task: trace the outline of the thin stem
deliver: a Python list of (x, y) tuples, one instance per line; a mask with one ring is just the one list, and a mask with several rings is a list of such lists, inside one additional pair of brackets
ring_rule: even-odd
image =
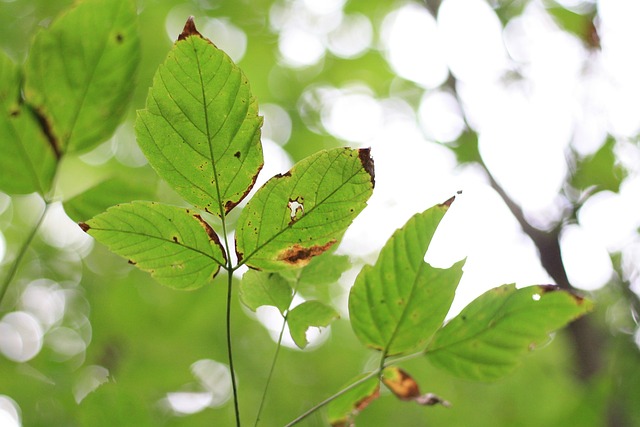
[(227, 304), (226, 317), (226, 327), (227, 349), (232, 384), (235, 416), (237, 427), (241, 427), (239, 404), (238, 400), (237, 385), (233, 360), (231, 336), (231, 310), (232, 284), (233, 274), (230, 268), (228, 270), (227, 297), (226, 306)]
[(371, 372), (338, 392), (314, 406), (287, 424), (286, 423), (285, 427), (289, 427), (293, 426), (303, 420), (310, 415), (321, 408), (340, 396), (371, 378), (380, 374), (380, 370), (376, 370)]
[[(282, 340), (287, 321), (290, 308), (289, 307), (283, 317), (283, 321), (281, 329), (279, 333), (276, 350), (273, 358), (266, 383), (258, 410), (254, 427), (258, 425), (263, 407), (266, 400), (267, 393), (271, 382), (281, 347)], [(292, 297), (292, 302), (298, 291), (299, 282), (299, 277), (297, 277)]]
[(0, 304), (1, 304), (6, 294), (7, 290), (17, 271), (20, 264), (42, 223), (51, 204), (47, 202), (32, 230), (30, 232), (20, 248), (15, 259), (11, 265), (7, 274), (4, 280), (0, 286)]
[(270, 385), (278, 358), (281, 347), (281, 344), (286, 324), (288, 312), (283, 318), (282, 326), (280, 331), (274, 356), (271, 365), (266, 383), (258, 410), (255, 422), (254, 427), (258, 425), (263, 407), (266, 400), (267, 393)]

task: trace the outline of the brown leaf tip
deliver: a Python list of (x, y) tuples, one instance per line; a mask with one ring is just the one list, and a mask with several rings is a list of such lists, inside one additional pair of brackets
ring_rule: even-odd
[(195, 25), (194, 18), (193, 16), (190, 16), (187, 20), (183, 29), (182, 33), (178, 36), (178, 40), (176, 41), (181, 41), (186, 39), (188, 37), (193, 36), (197, 36), (203, 38), (204, 38), (197, 30)]
[(358, 155), (365, 171), (370, 175), (371, 179), (372, 187), (375, 187), (375, 172), (374, 163), (373, 159), (370, 154), (371, 149), (369, 148), (358, 149)]
[(79, 222), (81, 223), (78, 223), (79, 227), (85, 232), (89, 232), (88, 231), (91, 227), (87, 224), (83, 222)]
[[(449, 208), (455, 200), (456, 198), (456, 196), (455, 195), (448, 199), (444, 202), (440, 204), (439, 205), (439, 206)], [(461, 193), (460, 191), (456, 194), (460, 194)]]

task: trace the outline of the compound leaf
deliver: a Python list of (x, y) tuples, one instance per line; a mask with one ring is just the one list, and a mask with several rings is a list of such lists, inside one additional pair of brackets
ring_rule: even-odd
[(260, 141), (260, 128), (263, 120), (258, 114), (258, 106), (245, 75), (226, 54), (198, 33), (191, 18), (180, 37), (156, 73), (148, 95), (145, 110), (139, 110), (135, 128), (139, 144), (153, 168), (185, 199), (197, 207), (222, 217), (234, 207), (249, 193), (263, 164), (262, 147)]
[(348, 226), (364, 207), (373, 190), (373, 162), (367, 149), (338, 148), (319, 152), (299, 162), (287, 173), (273, 177), (255, 194), (240, 214), (236, 236), (236, 250), (239, 261), (253, 268), (277, 271), (282, 269), (303, 267), (308, 264), (313, 257), (321, 254), (337, 243)]
[(426, 345), (428, 340), (442, 324), (453, 300), (455, 292), (462, 274), (463, 260), (446, 269), (433, 268), (423, 260), (438, 225), (455, 198), (452, 198), (446, 202), (415, 215), (400, 229), (396, 231), (384, 246), (375, 265), (363, 267), (351, 290), (349, 301), (349, 309), (352, 327), (356, 335), (364, 344), (392, 355), (415, 350)]
[(44, 196), (50, 189), (56, 167), (57, 159), (53, 148), (42, 131), (36, 117), (31, 110), (20, 101), (20, 83), (21, 79), (18, 68), (4, 53), (0, 51), (0, 154), (0, 191), (12, 194), (23, 194), (37, 192)]
[(137, 17), (134, 2), (130, 0), (85, 0), (59, 18), (48, 28), (39, 32), (35, 38), (26, 63), (25, 74), (25, 99), (36, 111), (58, 153), (81, 151), (86, 150), (101, 142), (113, 133), (124, 114), (135, 83), (134, 75), (140, 56), (139, 39), (137, 29)]
[(328, 306), (321, 302), (314, 300), (303, 302), (294, 308), (288, 313), (287, 320), (291, 336), (294, 341), (299, 348), (304, 348), (308, 343), (306, 333), (309, 327), (319, 327), (328, 326), (333, 320), (338, 318), (339, 314), (333, 308)]
[(591, 310), (593, 306), (591, 302), (554, 286), (542, 285), (516, 289), (515, 285), (511, 284), (492, 289), (474, 300), (453, 319), (437, 332), (427, 349), (427, 356), (433, 364), (459, 377), (476, 380), (493, 380), (503, 376), (512, 371), (517, 365), (522, 355), (547, 340), (550, 333)]
[(271, 273), (248, 270), (243, 276), (240, 286), (239, 296), (243, 303), (254, 312), (259, 307), (264, 305), (273, 306), (279, 309), (282, 315), (289, 307), (293, 297), (293, 291), (288, 281), (277, 273)]
[(212, 228), (205, 222), (199, 214), (191, 210), (152, 202), (133, 202), (112, 207), (105, 212), (84, 223), (80, 224), (83, 229), (114, 252), (128, 259), (132, 264), (149, 273), (162, 284), (176, 289), (187, 290), (198, 288), (210, 282), (226, 261), (224, 250)]

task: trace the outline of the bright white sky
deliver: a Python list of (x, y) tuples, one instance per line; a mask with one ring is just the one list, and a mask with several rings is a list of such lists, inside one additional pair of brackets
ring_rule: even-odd
[[(380, 22), (372, 22), (366, 15), (344, 13), (345, 0), (281, 0), (272, 7), (268, 19), (278, 36), (281, 64), (294, 69), (321, 69), (326, 55), (352, 59), (371, 49), (380, 49), (398, 77), (390, 94), (381, 97), (357, 80), (344, 87), (310, 86), (298, 104), (319, 108), (323, 128), (353, 147), (371, 147), (376, 164), (376, 188), (370, 203), (346, 234), (340, 250), (367, 262), (374, 262), (378, 251), (392, 232), (413, 215), (462, 190), (439, 229), (426, 258), (435, 266), (447, 266), (464, 257), (468, 257), (453, 313), (486, 289), (515, 281), (519, 286), (552, 282), (540, 266), (535, 249), (477, 167), (458, 167), (450, 151), (432, 141), (453, 142), (464, 128), (462, 113), (478, 133), (481, 153), (497, 180), (526, 211), (530, 220), (541, 226), (551, 224), (561, 214), (562, 202), (557, 196), (567, 170), (565, 154), (570, 145), (582, 155), (595, 152), (608, 134), (616, 137), (618, 158), (632, 171), (618, 194), (603, 192), (591, 198), (578, 213), (579, 224), (568, 226), (562, 238), (564, 259), (572, 284), (589, 291), (603, 286), (613, 273), (607, 251), (623, 251), (625, 269), (630, 276), (640, 264), (640, 217), (638, 208), (640, 155), (637, 145), (630, 142), (640, 131), (640, 61), (638, 57), (640, 2), (624, 0), (598, 0), (601, 52), (588, 52), (578, 39), (558, 29), (540, 0), (532, 0), (523, 13), (504, 28), (485, 0), (444, 0), (437, 19), (416, 3), (401, 4)], [(26, 296), (21, 311), (12, 313), (0, 321), (3, 338), (0, 351), (14, 360), (28, 360), (39, 352), (53, 316), (61, 316), (65, 299), (56, 284), (40, 282), (29, 288), (31, 294), (48, 293), (52, 307), (30, 306)], [(284, 148), (291, 134), (291, 119), (281, 106), (269, 104), (260, 106), (265, 119), (264, 136), (266, 165), (259, 182), (292, 166)], [(212, 377), (229, 375), (216, 361), (197, 361), (191, 369), (203, 388), (199, 399), (169, 392), (164, 403), (179, 413), (191, 413), (223, 403), (228, 396), (206, 385)], [(248, 40), (244, 32), (224, 17), (207, 20), (200, 16), (202, 33), (216, 34), (216, 43), (238, 62), (246, 51)], [(64, 214), (55, 208), (44, 227), (43, 236), (56, 246), (88, 250), (86, 236), (72, 223), (63, 228)], [(400, 78), (414, 82), (425, 90), (417, 112), (402, 97)], [(171, 39), (180, 31), (191, 6), (179, 5), (167, 16), (166, 27)], [(90, 162), (104, 161), (105, 151), (140, 162), (145, 160), (126, 152), (116, 141), (85, 159)], [(83, 353), (87, 341), (70, 329), (56, 332), (64, 346)], [(7, 396), (0, 396), (0, 415), (17, 421), (16, 406)], [(440, 88), (450, 71), (456, 76), (462, 107), (451, 93)], [(586, 8), (596, 0), (561, 0), (566, 7)], [(264, 310), (259, 315), (276, 334), (280, 324), (267, 320), (274, 314)], [(92, 376), (83, 394), (98, 386), (103, 376)], [(4, 256), (5, 242), (0, 232), (0, 260)], [(505, 79), (515, 71), (523, 76), (522, 80)], [(9, 199), (0, 197), (0, 211), (7, 208)], [(346, 286), (352, 282), (354, 274), (344, 276)]]

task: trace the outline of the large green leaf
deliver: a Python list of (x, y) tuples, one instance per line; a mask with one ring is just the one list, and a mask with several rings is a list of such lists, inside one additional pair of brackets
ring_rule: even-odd
[(427, 349), (427, 356), (433, 364), (459, 377), (477, 380), (494, 380), (512, 371), (518, 364), (523, 354), (548, 340), (549, 333), (564, 326), (572, 320), (590, 311), (593, 306), (591, 302), (554, 286), (541, 285), (516, 289), (515, 285), (511, 284), (492, 289), (471, 302), (462, 312), (437, 332)]
[(257, 269), (278, 270), (305, 266), (313, 257), (321, 254), (337, 243), (348, 226), (364, 207), (373, 190), (374, 180), (373, 162), (367, 149), (338, 148), (319, 152), (299, 162), (287, 173), (273, 177), (258, 191), (243, 210), (238, 220), (239, 225), (236, 234), (236, 251), (240, 262)]
[(247, 78), (228, 56), (196, 31), (193, 21), (189, 20), (180, 38), (157, 71), (147, 98), (146, 109), (139, 111), (136, 123), (136, 132), (139, 144), (154, 169), (186, 200), (198, 207), (222, 217), (240, 202), (250, 191), (263, 164), (262, 147), (260, 141), (260, 128), (263, 120), (258, 114), (257, 102), (251, 91)]
[(224, 250), (212, 228), (205, 222), (199, 214), (191, 210), (152, 202), (134, 202), (115, 206), (81, 225), (83, 229), (114, 252), (126, 258), (141, 269), (147, 271), (162, 284), (173, 288), (186, 290), (198, 288), (210, 282), (226, 261)]
[(417, 349), (426, 345), (427, 341), (441, 325), (449, 309), (462, 274), (463, 260), (446, 269), (433, 268), (423, 260), (437, 227), (453, 199), (415, 215), (400, 229), (396, 231), (384, 246), (375, 265), (364, 267), (358, 276), (350, 294), (349, 309), (352, 327), (359, 339), (365, 344), (376, 349), (384, 351), (388, 355), (397, 354)]
[(44, 195), (49, 191), (55, 171), (57, 160), (53, 149), (42, 130), (35, 115), (20, 102), (20, 76), (18, 68), (4, 53), (0, 52), (0, 169), (0, 190), (9, 193), (22, 194), (36, 192)]
[(282, 315), (289, 307), (293, 298), (293, 291), (288, 281), (277, 273), (271, 273), (248, 270), (243, 276), (240, 286), (240, 298), (245, 305), (254, 312), (258, 307), (266, 305), (277, 307)]
[(112, 134), (122, 119), (135, 83), (134, 75), (140, 56), (139, 39), (137, 31), (137, 16), (133, 0), (85, 0), (55, 21), (48, 29), (40, 31), (35, 38), (26, 63), (25, 78), (25, 98), (38, 114), (50, 139), (59, 153), (86, 150), (106, 139)]
[(297, 306), (288, 313), (287, 322), (289, 326), (291, 337), (299, 348), (304, 348), (308, 343), (306, 336), (307, 330), (311, 327), (319, 327), (328, 326), (334, 320), (339, 318), (339, 314), (331, 307), (319, 301), (311, 300), (303, 303)]

